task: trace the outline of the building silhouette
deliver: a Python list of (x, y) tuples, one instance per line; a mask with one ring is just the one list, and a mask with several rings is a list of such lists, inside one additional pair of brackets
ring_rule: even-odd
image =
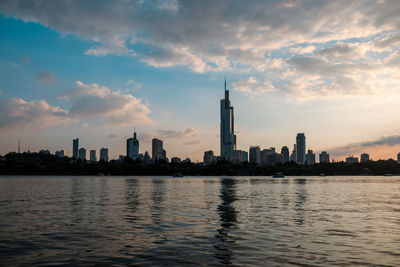
[(295, 143), (292, 151), (292, 152), (290, 156), (290, 161), (298, 162), (296, 160), (297, 155), (296, 157), (296, 154), (297, 152), (295, 151), (297, 151), (296, 146), (296, 145)]
[(358, 163), (358, 158), (357, 157), (349, 156), (350, 157), (346, 157), (346, 163)]
[(97, 161), (96, 154), (96, 150), (90, 150), (90, 161), (95, 162)]
[(249, 152), (249, 161), (250, 163), (254, 163), (260, 165), (261, 163), (261, 154), (260, 147), (258, 146), (251, 146)]
[(163, 160), (167, 160), (166, 153), (166, 152), (163, 148), (163, 141), (156, 138), (153, 138), (152, 141), (152, 160), (154, 161)]
[(139, 142), (137, 139), (136, 131), (135, 133), (134, 131), (133, 138), (131, 138), (127, 139), (127, 149), (126, 156), (134, 160), (138, 158), (139, 156)]
[(306, 139), (304, 133), (298, 133), (296, 137), (296, 162), (299, 164), (305, 164), (306, 155), (305, 150), (306, 152)]
[(282, 161), (284, 163), (289, 162), (289, 150), (287, 146), (283, 146), (281, 149)]
[(61, 158), (63, 158), (65, 155), (64, 150), (60, 150), (55, 152), (55, 156), (57, 156)]
[(225, 94), (225, 98), (220, 100), (220, 154), (223, 159), (232, 161), (233, 157), (233, 151), (236, 150), (236, 136), (234, 133), (234, 110), (229, 99), (229, 90), (226, 89), (226, 78), (225, 81), (225, 88), (224, 90)]
[(75, 138), (77, 139), (73, 139), (73, 158), (78, 159), (79, 142), (79, 138)]
[(232, 162), (238, 163), (243, 162), (248, 162), (248, 152), (241, 150), (234, 150), (233, 153)]
[(84, 148), (80, 148), (79, 150), (79, 154), (78, 158), (82, 160), (86, 160), (86, 149)]
[(216, 157), (213, 152), (212, 150), (208, 150), (210, 151), (205, 151), (204, 154), (203, 159), (203, 163), (206, 165), (210, 165), (216, 162)]
[(397, 162), (400, 163), (400, 153), (398, 153), (397, 156)]
[(109, 160), (108, 152), (108, 148), (101, 148), (100, 151), (100, 160), (103, 161), (108, 162)]
[(365, 153), (362, 153), (360, 156), (360, 161), (363, 162), (368, 162), (370, 159), (369, 154)]
[(313, 150), (308, 150), (306, 156), (306, 161), (307, 165), (312, 165), (316, 163), (315, 158), (315, 153), (313, 153)]
[(322, 163), (329, 163), (330, 161), (329, 155), (326, 151), (322, 151), (319, 155), (319, 162)]

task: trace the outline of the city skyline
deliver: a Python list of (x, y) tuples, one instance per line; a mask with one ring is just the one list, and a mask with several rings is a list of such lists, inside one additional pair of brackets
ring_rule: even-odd
[[(317, 155), (322, 151), (327, 151), (332, 159), (343, 160), (350, 155), (368, 154), (373, 160), (395, 158), (400, 149), (400, 131), (397, 107), (400, 98), (398, 69), (400, 34), (397, 17), (398, 3), (387, 1), (328, 2), (314, 1), (294, 1), (241, 3), (232, 1), (192, 3), (178, 1), (118, 2), (95, 5), (74, 1), (41, 2), (33, 0), (28, 7), (24, 1), (1, 1), (0, 6), (0, 130), (0, 154), (18, 150), (18, 140), (21, 139), (21, 151), (48, 149), (52, 152), (62, 150), (71, 157), (71, 138), (79, 137), (81, 147), (98, 150), (108, 146), (110, 159), (126, 154), (126, 142), (136, 126), (141, 151), (151, 151), (151, 138), (156, 137), (162, 139), (169, 158), (176, 157), (202, 161), (204, 151), (219, 151), (219, 108), (218, 101), (221, 97), (221, 81), (228, 76), (227, 86), (235, 109), (235, 134), (237, 138), (237, 149), (248, 151), (249, 146), (258, 145), (263, 148), (287, 146), (291, 153), (297, 132), (307, 135), (307, 147)], [(310, 11), (319, 16), (308, 16)], [(99, 21), (98, 16), (109, 19)], [(150, 16), (160, 20), (148, 20)]]

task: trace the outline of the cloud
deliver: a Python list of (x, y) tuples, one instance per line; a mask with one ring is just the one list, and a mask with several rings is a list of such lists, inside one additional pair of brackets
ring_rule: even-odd
[(19, 62), (24, 64), (25, 63), (29, 63), (31, 62), (31, 58), (28, 56), (20, 56), (19, 58)]
[(51, 72), (47, 71), (42, 71), (37, 74), (37, 80), (41, 83), (51, 83), (55, 81), (55, 77), (54, 76)]
[(160, 130), (157, 132), (157, 136), (159, 136), (164, 139), (184, 138), (189, 138), (196, 137), (199, 135), (197, 131), (193, 128), (187, 128), (187, 129), (183, 131), (167, 130)]
[(60, 98), (74, 101), (69, 113), (73, 116), (80, 118), (92, 117), (93, 118), (100, 118), (107, 121), (107, 123), (123, 126), (135, 124), (154, 124), (149, 115), (151, 111), (148, 104), (144, 103), (141, 99), (137, 98), (130, 94), (123, 94), (118, 91), (113, 91), (106, 87), (94, 83), (92, 84), (85, 84), (80, 81), (76, 82), (77, 87), (63, 92), (59, 97)]
[[(84, 53), (89, 56), (106, 56), (111, 54), (135, 58), (155, 68), (182, 66), (199, 73), (221, 71), (248, 72), (250, 77), (268, 77), (268, 81), (274, 81), (275, 89), (286, 95), (302, 98), (319, 97), (339, 97), (369, 93), (383, 94), (400, 85), (396, 60), (388, 62), (388, 58), (394, 58), (399, 46), (400, 22), (400, 2), (387, 0), (377, 1), (350, 1), (345, 0), (329, 1), (310, 0), (264, 1), (243, 2), (238, 0), (218, 1), (209, 0), (197, 1), (160, 0), (142, 1), (117, 1), (101, 2), (94, 4), (90, 1), (6, 0), (0, 2), (0, 12), (4, 15), (42, 24), (63, 34), (73, 34), (96, 44)], [(250, 78), (236, 85), (241, 90), (250, 94), (273, 90), (261, 82), (256, 86)], [(371, 90), (372, 84), (377, 90)]]
[(339, 147), (334, 148), (330, 150), (331, 153), (336, 156), (341, 156), (350, 154), (361, 151), (365, 148), (377, 147), (382, 146), (388, 146), (392, 147), (393, 146), (400, 145), (400, 135), (392, 135), (388, 136), (384, 136), (378, 139), (370, 141), (366, 141), (357, 143), (352, 143), (345, 146)]
[(183, 145), (198, 145), (202, 143), (201, 140), (191, 140), (193, 141), (184, 142)]
[(180, 141), (181, 142), (185, 145), (191, 145), (200, 144), (201, 142), (199, 144), (200, 139), (200, 135), (198, 131), (196, 129), (192, 128), (188, 128), (182, 131), (170, 130), (159, 130), (155, 132), (139, 133), (138, 135), (138, 139), (144, 142), (151, 142), (152, 138), (157, 138), (165, 141), (172, 140)]
[(31, 101), (26, 101), (20, 98), (12, 98), (10, 99), (0, 99), (0, 131), (15, 129), (41, 129), (47, 127), (61, 125), (66, 125), (76, 121), (75, 119), (70, 117), (67, 110), (65, 110), (57, 106), (50, 106), (45, 100)]
[(250, 77), (247, 79), (243, 79), (233, 83), (233, 89), (239, 91), (249, 94), (256, 94), (254, 95), (272, 92), (276, 90), (275, 86), (269, 81), (260, 82), (254, 77)]

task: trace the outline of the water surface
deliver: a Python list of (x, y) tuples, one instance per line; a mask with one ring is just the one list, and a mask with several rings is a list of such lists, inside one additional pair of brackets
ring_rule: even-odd
[(0, 180), (0, 266), (27, 265), (31, 266), (54, 265), (94, 265), (183, 266), (252, 266), (311, 265), (321, 266), (334, 265), (398, 266), (400, 257), (400, 177), (290, 177), (283, 179), (274, 179), (267, 177), (191, 177), (180, 178), (158, 177), (42, 177), (2, 176)]

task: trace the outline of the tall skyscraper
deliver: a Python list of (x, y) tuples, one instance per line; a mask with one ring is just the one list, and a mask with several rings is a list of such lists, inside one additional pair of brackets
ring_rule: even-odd
[(127, 157), (128, 157), (134, 160), (138, 158), (139, 154), (139, 142), (137, 139), (136, 131), (135, 133), (134, 131), (133, 138), (131, 138), (127, 139)]
[(307, 153), (306, 157), (306, 161), (307, 165), (311, 165), (315, 164), (315, 153), (313, 153), (313, 150), (308, 150)]
[(304, 133), (298, 133), (296, 137), (296, 162), (299, 164), (305, 164), (306, 154), (306, 141)]
[(251, 163), (255, 163), (259, 165), (261, 164), (261, 151), (259, 146), (251, 146), (249, 152), (249, 162)]
[(281, 149), (282, 159), (283, 157), (283, 163), (289, 162), (289, 150), (287, 146), (283, 146)]
[(100, 151), (100, 160), (103, 161), (107, 162), (109, 161), (108, 152), (108, 148), (101, 148)]
[(94, 162), (97, 161), (96, 154), (96, 150), (90, 150), (90, 161)]
[(319, 162), (322, 163), (329, 163), (330, 161), (329, 155), (326, 151), (322, 151), (319, 155)]
[(86, 160), (86, 149), (84, 148), (80, 148), (79, 151), (79, 159), (84, 160)]
[(153, 161), (162, 160), (167, 160), (166, 156), (166, 152), (163, 148), (163, 141), (156, 138), (153, 138), (152, 141), (152, 159)]
[(227, 160), (232, 160), (233, 156), (233, 151), (236, 150), (236, 136), (234, 133), (234, 112), (233, 108), (229, 99), (229, 90), (226, 89), (226, 78), (225, 80), (225, 98), (220, 100), (220, 151), (221, 157)]
[(79, 142), (79, 138), (75, 138), (77, 139), (73, 139), (73, 158), (78, 159)]

